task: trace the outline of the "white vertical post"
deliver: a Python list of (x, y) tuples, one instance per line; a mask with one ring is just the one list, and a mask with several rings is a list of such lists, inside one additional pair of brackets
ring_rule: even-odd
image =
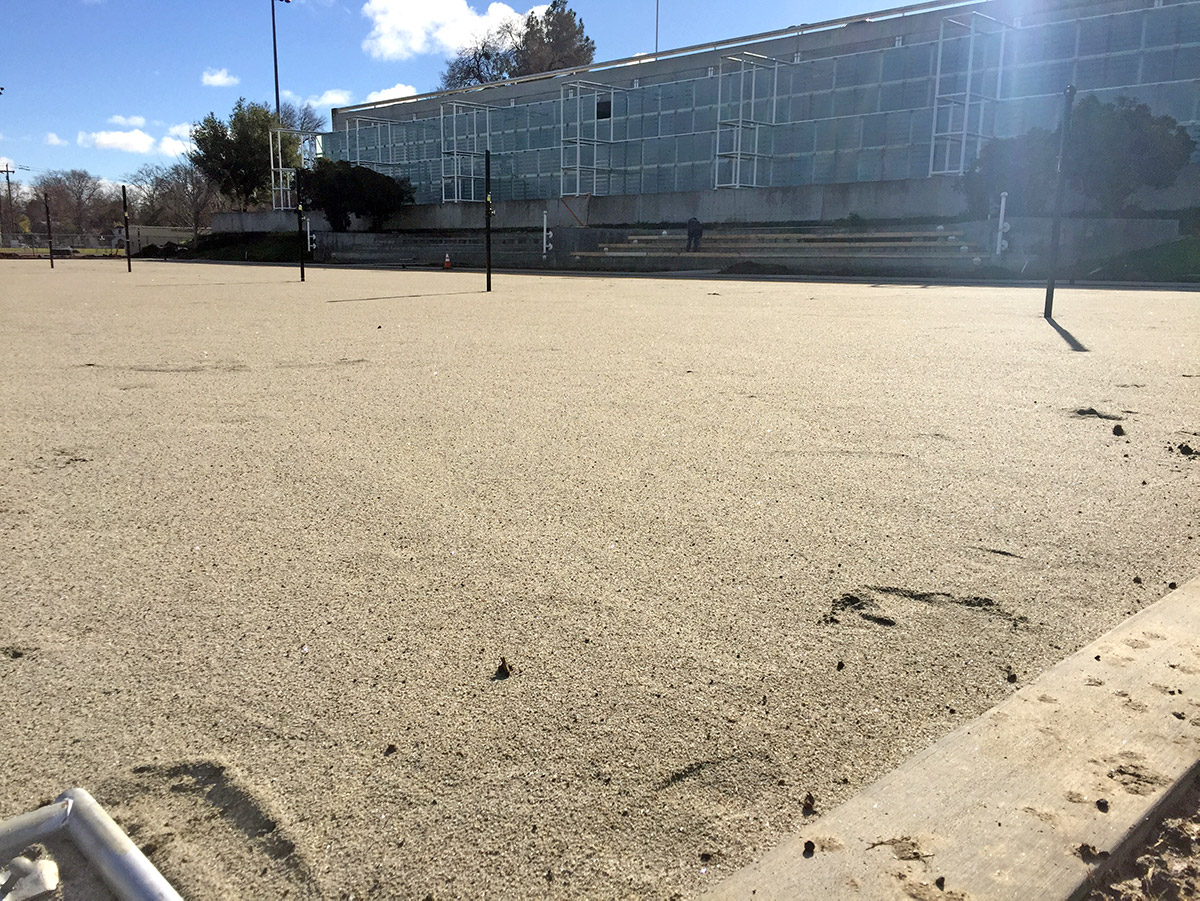
[(717, 76), (717, 103), (716, 108), (717, 118), (714, 163), (714, 187), (720, 187), (721, 126), (722, 85), (723, 79), (723, 70), (724, 58), (718, 60)]
[(943, 57), (943, 46), (945, 39), (946, 22), (944, 18), (940, 25), (936, 68), (934, 82), (934, 93), (931, 142), (929, 175), (932, 176), (936, 170), (937, 139), (938, 131), (939, 99), (941, 95), (941, 84)]
[(547, 257), (547, 247), (548, 239), (547, 235), (548, 229), (548, 211), (543, 210), (543, 231), (542, 254), (542, 258), (544, 261)]
[[(975, 29), (976, 19), (973, 13), (970, 20), (968, 43), (968, 55), (966, 77), (966, 92), (964, 96), (964, 117), (960, 150), (960, 164), (958, 168), (958, 174), (965, 173), (966, 156), (971, 112), (972, 88), (972, 81), (975, 49), (976, 27)], [(979, 128), (982, 130), (982, 120)]]
[(1007, 203), (1008, 192), (1001, 192), (1000, 199), (999, 219), (995, 253), (998, 257), (1002, 252), (1003, 238), (1005, 230), (1006, 202)]

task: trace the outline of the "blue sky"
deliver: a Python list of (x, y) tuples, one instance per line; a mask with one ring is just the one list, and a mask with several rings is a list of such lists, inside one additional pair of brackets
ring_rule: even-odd
[[(454, 0), (107, 0), (0, 0), (5, 37), (0, 67), (0, 169), (7, 161), (25, 184), (46, 170), (81, 168), (115, 182), (145, 163), (171, 163), (186, 147), (188, 127), (211, 111), (225, 117), (239, 97), (273, 103), (271, 9), (274, 4), (278, 32), (280, 86), (286, 100), (312, 102), (327, 119), (330, 108), (400, 94), (434, 90), (452, 47), (507, 15), (527, 13), (532, 5)], [(898, 5), (847, 0), (752, 0), (659, 0), (659, 47), (665, 49), (771, 30)], [(655, 0), (570, 0), (597, 46), (597, 60), (615, 59), (655, 49)]]

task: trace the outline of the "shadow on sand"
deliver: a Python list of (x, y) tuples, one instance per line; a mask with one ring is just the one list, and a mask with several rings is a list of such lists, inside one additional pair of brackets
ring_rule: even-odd
[(1060, 325), (1051, 317), (1045, 317), (1047, 321), (1063, 339), (1068, 345), (1072, 351), (1079, 352), (1089, 352), (1089, 349), (1081, 343), (1068, 331)]
[(446, 292), (405, 295), (396, 295), (373, 297), (355, 298), (333, 299), (325, 302), (329, 303), (360, 302), (390, 300), (423, 298), (430, 297), (442, 297), (458, 295), (481, 294), (486, 292), (479, 290), (472, 291)]

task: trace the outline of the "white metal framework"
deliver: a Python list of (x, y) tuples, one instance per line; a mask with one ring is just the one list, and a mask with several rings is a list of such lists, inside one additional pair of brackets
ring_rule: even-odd
[[(389, 119), (361, 116), (357, 116), (346, 120), (344, 128), (345, 153), (347, 159), (357, 165), (368, 163), (382, 164), (389, 161), (383, 160), (383, 148), (392, 146), (391, 132), (395, 122)], [(384, 138), (385, 130), (388, 137), (385, 144)], [(353, 126), (353, 139), (351, 139), (351, 126)]]
[(575, 80), (560, 87), (560, 192), (562, 196), (603, 195), (609, 193), (612, 164), (612, 146), (614, 142), (614, 105), (617, 88), (610, 85)]
[[(942, 20), (939, 34), (934, 88), (935, 92), (930, 161), (930, 175), (963, 174), (969, 162), (977, 158), (985, 141), (995, 135), (989, 107), (998, 101), (1003, 77), (1005, 42), (1010, 25), (972, 10), (964, 19), (949, 17)], [(949, 65), (947, 47), (953, 41), (955, 54), (961, 57), (964, 40), (966, 45), (966, 60)], [(994, 79), (986, 77), (989, 70), (994, 71)]]
[(325, 137), (329, 155), (411, 180), (418, 204), (482, 199), (481, 153), (494, 152), (492, 191), (496, 202), (591, 194), (628, 195), (750, 187), (782, 187), (904, 180), (962, 173), (988, 140), (1056, 126), (1066, 81), (1108, 97), (1123, 94), (1174, 117), (1189, 129), (1200, 129), (1200, 0), (1045, 0), (1021, 20), (1006, 23), (982, 14), (995, 4), (965, 0), (934, 1), (663, 54), (653, 67), (642, 57), (335, 112), (337, 131)]
[(440, 105), (442, 161), (442, 202), (483, 202), (485, 198), (485, 152), (490, 149), (490, 118), (493, 107), (457, 100)]
[(293, 163), (298, 159), (302, 167), (311, 169), (322, 150), (322, 133), (283, 128), (271, 130), (269, 136), (271, 168), (272, 207), (276, 210), (290, 210), (296, 208), (295, 174), (296, 169)]
[(751, 53), (742, 53), (721, 58), (718, 76), (718, 111), (716, 159), (714, 169), (714, 187), (757, 187), (769, 184), (771, 159), (765, 131), (777, 122), (778, 71), (782, 61)]

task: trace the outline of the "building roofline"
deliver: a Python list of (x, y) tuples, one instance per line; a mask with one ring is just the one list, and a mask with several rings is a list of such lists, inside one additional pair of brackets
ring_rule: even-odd
[(697, 44), (651, 54), (645, 54), (575, 67), (571, 67), (484, 84), (446, 90), (426, 92), (405, 97), (370, 102), (331, 109), (331, 116), (362, 111), (367, 111), (435, 98), (467, 94), (497, 87), (520, 84), (570, 75), (601, 71), (628, 65), (655, 62), (702, 52), (718, 50), (841, 27), (851, 24), (902, 17), (913, 13), (935, 11), (941, 9), (958, 9), (983, 5), (989, 0), (926, 0), (922, 2), (823, 21), (792, 26), (782, 29), (712, 42)]

